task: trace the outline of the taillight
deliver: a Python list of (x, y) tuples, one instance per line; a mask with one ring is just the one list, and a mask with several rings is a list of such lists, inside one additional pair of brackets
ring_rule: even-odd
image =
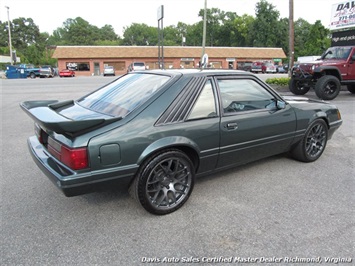
[(61, 161), (72, 169), (77, 170), (87, 168), (88, 166), (87, 149), (85, 148), (78, 148), (72, 149), (62, 145), (61, 150)]
[(34, 127), (35, 133), (40, 143), (46, 145), (48, 140), (48, 135), (37, 123), (33, 124), (35, 125)]
[(71, 148), (64, 145), (56, 141), (49, 137), (48, 142), (48, 151), (57, 159), (73, 170), (78, 170), (88, 168), (89, 164), (88, 163), (87, 148), (85, 147), (75, 148)]

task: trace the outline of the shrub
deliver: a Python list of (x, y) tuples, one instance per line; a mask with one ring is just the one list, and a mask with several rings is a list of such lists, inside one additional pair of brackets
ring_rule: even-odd
[(281, 86), (288, 86), (290, 78), (286, 77), (288, 78), (281, 77), (283, 78), (268, 78), (266, 81), (267, 84), (271, 84)]

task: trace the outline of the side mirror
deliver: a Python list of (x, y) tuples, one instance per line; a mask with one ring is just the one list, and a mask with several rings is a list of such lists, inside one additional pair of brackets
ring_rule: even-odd
[(278, 109), (285, 109), (286, 107), (286, 103), (283, 101), (277, 100), (276, 105)]

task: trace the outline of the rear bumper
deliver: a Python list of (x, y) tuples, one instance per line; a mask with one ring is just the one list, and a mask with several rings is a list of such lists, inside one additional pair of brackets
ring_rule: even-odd
[(93, 171), (87, 171), (89, 170), (75, 172), (61, 163), (49, 154), (35, 136), (33, 136), (28, 139), (28, 148), (33, 159), (42, 172), (68, 197), (92, 192), (104, 189), (109, 186), (112, 187), (113, 183), (116, 186), (128, 186), (138, 168), (138, 165), (123, 167), (118, 167)]

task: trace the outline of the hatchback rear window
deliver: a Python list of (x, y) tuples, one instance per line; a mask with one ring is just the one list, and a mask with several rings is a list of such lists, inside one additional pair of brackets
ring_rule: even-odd
[(86, 108), (102, 113), (118, 117), (123, 117), (145, 102), (155, 93), (162, 88), (162, 86), (171, 78), (168, 76), (149, 74), (135, 73), (133, 74), (128, 74), (90, 94), (78, 100), (77, 103)]
[(135, 64), (134, 62), (134, 66), (139, 66), (143, 67), (146, 65), (144, 63), (140, 63), (136, 62)]

